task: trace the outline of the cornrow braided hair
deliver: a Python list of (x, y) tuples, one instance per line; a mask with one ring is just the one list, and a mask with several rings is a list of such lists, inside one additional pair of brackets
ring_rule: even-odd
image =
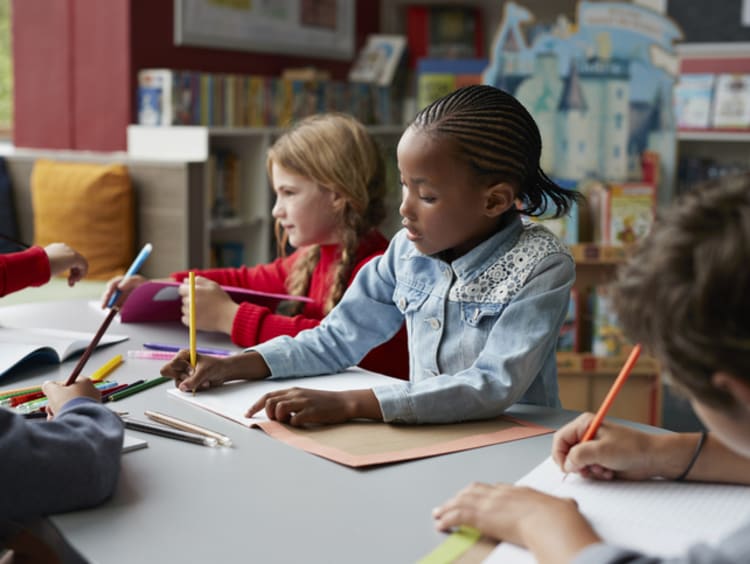
[(411, 126), (429, 134), (451, 137), (457, 143), (461, 156), (472, 168), (480, 179), (485, 180), (490, 184), (509, 181), (516, 187), (516, 196), (524, 206), (518, 212), (530, 216), (543, 216), (551, 202), (555, 209), (554, 217), (560, 217), (568, 213), (573, 203), (583, 197), (578, 192), (561, 188), (546, 176), (539, 165), (542, 146), (541, 136), (533, 118), (520, 102), (507, 92), (488, 85), (471, 85), (457, 90), (433, 102), (418, 113)]
[[(342, 196), (346, 205), (339, 212), (340, 257), (330, 279), (331, 288), (324, 305), (324, 312), (328, 313), (340, 300), (346, 288), (357, 257), (356, 252), (362, 237), (382, 222), (386, 215), (385, 196), (385, 168), (381, 152), (377, 144), (361, 123), (351, 116), (337, 112), (311, 116), (299, 122), (278, 139), (267, 153), (267, 172), (272, 179), (273, 163), (299, 175), (310, 179), (324, 189), (333, 191)], [(287, 281), (287, 292), (292, 295), (307, 295), (312, 274), (320, 259), (320, 247), (314, 244), (295, 262)], [(302, 310), (303, 304), (297, 300), (281, 303), (276, 312), (295, 316)], [(276, 221), (275, 229), (279, 256), (285, 256), (288, 238)]]

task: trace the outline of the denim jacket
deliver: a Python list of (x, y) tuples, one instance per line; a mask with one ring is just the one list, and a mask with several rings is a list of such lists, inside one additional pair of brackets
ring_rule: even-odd
[(251, 348), (262, 355), (275, 378), (335, 373), (357, 363), (371, 348), (391, 338), (406, 319), (410, 359), (410, 380), (374, 388), (385, 422), (438, 423), (495, 417), (517, 401), (546, 406), (559, 406), (555, 351), (558, 334), (567, 310), (570, 290), (575, 278), (574, 261), (563, 244), (546, 228), (538, 224), (525, 224), (517, 217), (508, 226), (451, 263), (420, 253), (401, 230), (392, 240), (385, 254), (369, 262), (358, 274), (340, 302), (316, 328), (301, 332), (294, 338), (283, 336)]

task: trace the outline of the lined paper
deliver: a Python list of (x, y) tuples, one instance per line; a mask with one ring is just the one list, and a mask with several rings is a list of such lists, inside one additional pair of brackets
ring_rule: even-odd
[[(689, 546), (702, 542), (715, 544), (750, 519), (750, 487), (730, 485), (691, 483), (656, 480), (639, 482), (586, 480), (572, 473), (563, 481), (563, 474), (553, 460), (549, 458), (517, 482), (560, 497), (572, 497), (578, 502), (580, 510), (600, 536), (610, 544), (631, 548), (653, 555), (665, 557), (683, 554)], [(484, 562), (492, 564), (506, 563), (531, 564), (535, 562), (530, 553), (507, 543), (501, 543)]]

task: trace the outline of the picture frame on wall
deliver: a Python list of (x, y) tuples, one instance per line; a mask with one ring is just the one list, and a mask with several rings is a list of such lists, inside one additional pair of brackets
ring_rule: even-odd
[(355, 19), (356, 6), (354, 0), (287, 0), (283, 2), (267, 0), (174, 0), (174, 40), (176, 45), (202, 47), (338, 59), (351, 59), (354, 53)]

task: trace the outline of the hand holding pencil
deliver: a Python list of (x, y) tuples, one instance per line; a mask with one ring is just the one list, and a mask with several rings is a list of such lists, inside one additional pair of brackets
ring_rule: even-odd
[(641, 457), (633, 455), (644, 452), (648, 446), (644, 434), (620, 425), (604, 422), (604, 418), (630, 374), (641, 352), (641, 345), (635, 345), (596, 414), (585, 413), (556, 432), (553, 441), (552, 457), (565, 472), (576, 472), (585, 477), (600, 479), (611, 479), (615, 476), (630, 479), (644, 479), (644, 469), (637, 465), (641, 464)]

